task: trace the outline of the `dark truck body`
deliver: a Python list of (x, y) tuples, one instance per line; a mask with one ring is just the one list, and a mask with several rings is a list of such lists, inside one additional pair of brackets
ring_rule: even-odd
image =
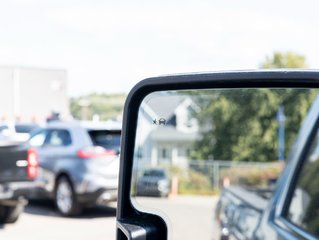
[(6, 223), (15, 222), (23, 209), (23, 207), (27, 202), (25, 199), (31, 189), (35, 186), (35, 182), (28, 175), (28, 149), (24, 144), (13, 142), (5, 142), (0, 144), (0, 223)]
[(263, 191), (248, 189), (241, 187), (235, 186), (233, 187), (229, 187), (224, 189), (222, 193), (216, 210), (217, 216), (221, 226), (221, 239), (227, 239), (231, 236), (235, 239), (254, 239), (254, 232), (257, 227), (263, 213), (267, 206), (269, 199), (263, 193)]
[(291, 150), (288, 158), (286, 161), (286, 166), (282, 174), (278, 180), (273, 193), (269, 199), (259, 192), (249, 190), (242, 187), (228, 187), (223, 190), (216, 208), (216, 218), (220, 222), (221, 230), (221, 239), (261, 239), (265, 240), (270, 239), (319, 239), (319, 192), (318, 188), (319, 174), (319, 169), (316, 167), (319, 162), (319, 131), (319, 97), (317, 97), (303, 122), (296, 141)]

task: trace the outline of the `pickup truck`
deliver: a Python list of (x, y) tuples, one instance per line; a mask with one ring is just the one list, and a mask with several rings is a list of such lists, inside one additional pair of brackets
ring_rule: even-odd
[(259, 191), (237, 186), (233, 186), (225, 188), (223, 190), (216, 208), (216, 217), (221, 227), (221, 239), (280, 239), (280, 234), (288, 235), (284, 238), (292, 239), (291, 235), (298, 239), (313, 239), (319, 237), (319, 225), (318, 216), (319, 206), (318, 202), (319, 198), (319, 192), (318, 188), (319, 184), (319, 134), (318, 130), (319, 116), (319, 96), (318, 96), (308, 113), (299, 132), (297, 139), (286, 162), (286, 166), (274, 190), (269, 189), (268, 195), (263, 191)]
[(36, 184), (33, 180), (35, 179), (38, 173), (38, 160), (32, 149), (26, 149), (23, 143), (12, 142), (4, 142), (0, 144), (0, 223), (3, 224), (16, 222), (24, 207), (27, 203), (26, 198), (30, 190), (34, 188)]

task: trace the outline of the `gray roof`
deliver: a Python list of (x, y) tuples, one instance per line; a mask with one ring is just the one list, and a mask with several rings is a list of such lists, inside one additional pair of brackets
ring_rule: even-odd
[(146, 103), (157, 115), (158, 117), (168, 119), (174, 114), (174, 112), (179, 105), (185, 98), (181, 96), (171, 95), (166, 95), (160, 96), (160, 95), (149, 99)]
[(187, 133), (179, 131), (173, 127), (169, 126), (163, 127), (159, 127), (152, 131), (151, 134), (151, 139), (154, 141), (172, 141), (177, 142), (175, 141), (184, 142), (192, 142), (198, 140), (199, 136), (198, 133)]

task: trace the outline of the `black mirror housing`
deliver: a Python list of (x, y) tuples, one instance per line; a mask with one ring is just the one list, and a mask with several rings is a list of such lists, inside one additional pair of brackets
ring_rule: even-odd
[(146, 239), (167, 239), (168, 230), (164, 219), (158, 215), (141, 212), (134, 207), (130, 199), (134, 152), (134, 144), (136, 133), (138, 114), (139, 107), (144, 98), (150, 93), (158, 91), (190, 90), (201, 89), (215, 89), (220, 88), (225, 89), (248, 88), (319, 88), (319, 71), (297, 70), (286, 70), (262, 71), (234, 71), (226, 72), (198, 73), (164, 76), (146, 79), (137, 84), (131, 91), (126, 101), (125, 105), (123, 121), (120, 171), (119, 190), (117, 214), (117, 239)]

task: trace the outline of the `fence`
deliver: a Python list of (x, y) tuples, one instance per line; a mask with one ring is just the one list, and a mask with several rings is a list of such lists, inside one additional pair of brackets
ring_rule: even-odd
[(210, 188), (218, 191), (224, 184), (235, 184), (258, 185), (266, 184), (276, 178), (280, 174), (282, 167), (280, 163), (276, 162), (267, 163), (257, 162), (220, 161), (216, 160), (189, 160), (186, 165), (180, 166), (167, 163), (162, 163), (155, 166), (152, 166), (149, 161), (139, 159), (137, 164), (135, 164), (135, 168), (134, 175), (137, 180), (144, 170), (153, 167), (159, 167), (167, 169), (172, 177), (177, 176), (180, 181), (182, 189), (186, 190), (192, 188), (195, 190), (198, 189)]
[(264, 163), (258, 162), (249, 162), (227, 161), (205, 160), (199, 161), (189, 161), (189, 169), (199, 172), (206, 176), (210, 179), (212, 184), (215, 189), (219, 189), (223, 184), (225, 179), (226, 180), (238, 184), (244, 178), (253, 175), (255, 179), (260, 179), (259, 182), (263, 179), (265, 180), (270, 180), (278, 175), (281, 170), (281, 165), (277, 162)]

